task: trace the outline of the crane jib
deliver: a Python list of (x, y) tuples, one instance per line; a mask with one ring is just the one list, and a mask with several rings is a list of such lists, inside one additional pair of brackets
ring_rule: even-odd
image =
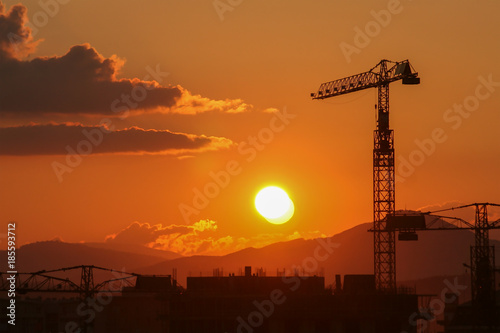
[(323, 99), (341, 95), (369, 88), (377, 87), (386, 84), (402, 79), (402, 83), (406, 85), (413, 85), (421, 83), (417, 72), (414, 72), (411, 65), (408, 60), (399, 62), (395, 62), (393, 66), (387, 69), (387, 63), (393, 63), (387, 60), (383, 60), (369, 71), (321, 84), (317, 92), (310, 95), (314, 99)]

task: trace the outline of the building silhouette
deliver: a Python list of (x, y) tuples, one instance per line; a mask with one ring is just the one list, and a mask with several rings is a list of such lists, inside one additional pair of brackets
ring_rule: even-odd
[[(138, 276), (134, 287), (125, 287), (120, 295), (96, 295), (94, 303), (83, 304), (79, 298), (57, 300), (36, 298), (24, 298), (19, 300), (18, 307), (26, 310), (18, 313), (16, 332), (58, 332), (155, 333), (255, 333), (260, 332), (285, 333), (328, 333), (332, 332), (347, 333), (386, 333), (417, 332), (410, 319), (418, 312), (418, 297), (413, 290), (400, 290), (397, 295), (376, 293), (374, 275), (345, 275), (342, 284), (340, 275), (336, 277), (335, 288), (325, 288), (325, 277), (298, 275), (266, 276), (262, 270), (254, 272), (247, 266), (243, 275), (230, 274), (223, 276), (220, 271), (214, 271), (214, 276), (188, 277), (186, 288), (180, 287), (171, 276)], [(9, 332), (6, 322), (2, 319), (2, 331)]]

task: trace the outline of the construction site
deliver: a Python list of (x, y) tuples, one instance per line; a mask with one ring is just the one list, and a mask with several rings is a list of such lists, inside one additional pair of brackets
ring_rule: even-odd
[[(500, 207), (499, 204), (483, 202), (426, 212), (396, 211), (394, 132), (389, 123), (389, 85), (400, 80), (403, 85), (420, 85), (420, 77), (408, 60), (395, 62), (384, 59), (366, 72), (321, 84), (318, 90), (310, 95), (313, 100), (321, 100), (372, 88), (377, 89), (376, 126), (373, 135), (373, 223), (370, 231), (373, 235), (373, 274), (356, 274), (336, 275), (333, 287), (327, 287), (323, 275), (279, 274), (268, 277), (265, 272), (246, 265), (242, 274), (224, 273), (215, 269), (212, 276), (189, 276), (184, 287), (177, 282), (176, 272), (167, 276), (145, 275), (86, 265), (36, 272), (18, 272), (12, 280), (8, 272), (1, 272), (1, 291), (6, 294), (14, 285), (17, 295), (17, 319), (16, 332), (93, 332), (250, 333), (254, 332), (285, 333), (398, 333), (436, 332), (427, 324), (437, 319), (435, 298), (439, 296), (447, 299), (440, 323), (440, 332), (500, 332), (500, 296), (494, 274), (499, 271), (495, 263), (495, 249), (490, 243), (489, 230), (500, 229), (500, 220), (489, 221), (488, 207)], [(445, 230), (471, 230), (474, 234), (474, 244), (470, 249), (470, 262), (465, 265), (470, 271), (470, 301), (461, 304), (458, 296), (451, 289), (442, 295), (419, 295), (413, 287), (398, 284), (396, 268), (396, 242), (418, 242), (420, 233)], [(474, 209), (474, 222), (451, 216), (451, 211)], [(0, 320), (0, 331), (9, 333), (8, 316)], [(0, 301), (4, 309), (9, 307), (9, 300), (3, 297)], [(107, 277), (96, 279), (95, 271), (105, 272)], [(72, 271), (72, 278), (62, 277)]]

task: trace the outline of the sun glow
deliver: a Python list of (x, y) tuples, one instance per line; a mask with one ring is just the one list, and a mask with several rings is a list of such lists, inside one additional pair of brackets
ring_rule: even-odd
[(255, 198), (255, 206), (258, 212), (269, 222), (275, 224), (282, 224), (290, 220), (294, 213), (294, 206), (293, 202), (285, 191), (278, 187), (274, 186), (269, 186), (259, 191), (259, 192)]

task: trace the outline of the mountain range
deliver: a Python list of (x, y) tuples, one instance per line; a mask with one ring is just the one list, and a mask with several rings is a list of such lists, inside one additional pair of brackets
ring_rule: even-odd
[[(373, 274), (373, 234), (369, 231), (372, 223), (365, 223), (330, 237), (306, 240), (300, 239), (272, 244), (261, 248), (248, 248), (222, 256), (194, 256), (184, 257), (174, 252), (158, 250), (136, 245), (130, 245), (106, 243), (68, 243), (57, 241), (39, 242), (25, 245), (17, 250), (17, 269), (22, 272), (31, 272), (83, 265), (92, 265), (141, 274), (169, 275), (176, 269), (178, 282), (185, 286), (186, 276), (211, 276), (215, 268), (223, 270), (223, 274), (233, 273), (240, 274), (244, 266), (251, 266), (255, 269), (261, 268), (269, 277), (285, 270), (288, 274), (299, 273), (324, 275), (327, 284), (333, 283), (335, 274)], [(397, 241), (397, 281), (414, 281), (443, 276), (463, 276), (469, 270), (463, 264), (470, 264), (470, 247), (474, 242), (474, 232), (467, 230), (448, 230), (444, 231), (419, 231), (419, 241)], [(491, 240), (490, 244), (495, 246), (496, 258), (500, 257), (500, 241)], [(0, 251), (1, 262), (6, 263), (6, 251)], [(0, 267), (1, 271), (6, 271), (5, 267)]]

